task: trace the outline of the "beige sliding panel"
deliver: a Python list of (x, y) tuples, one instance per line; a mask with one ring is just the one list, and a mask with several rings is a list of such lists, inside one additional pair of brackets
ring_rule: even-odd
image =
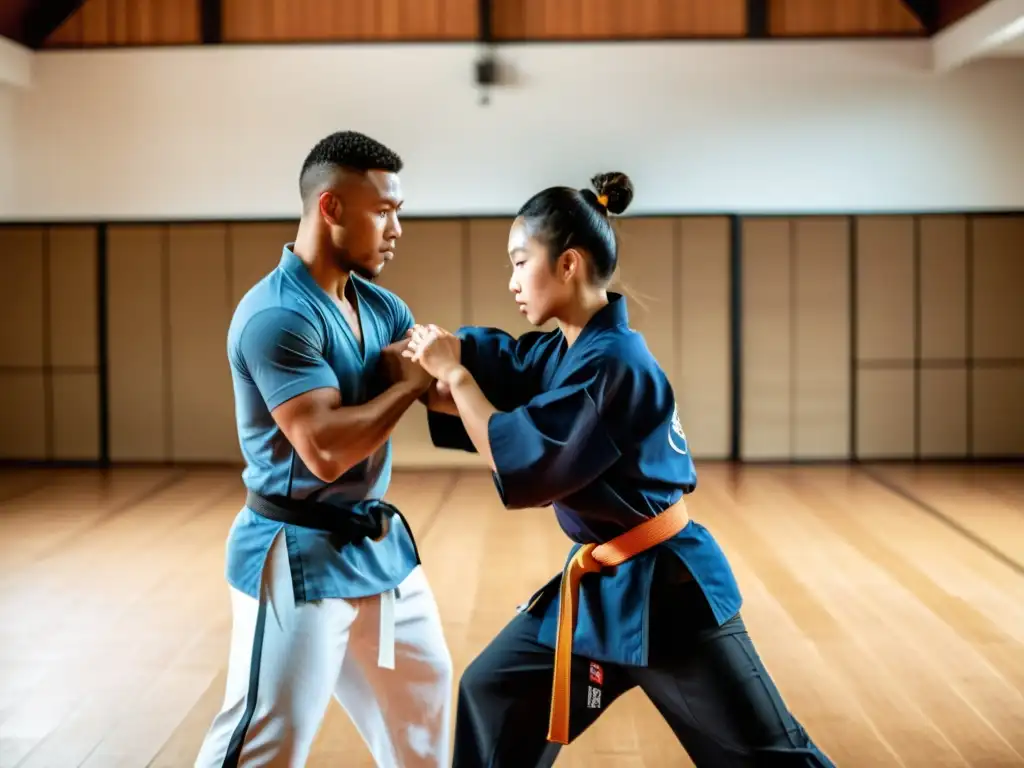
[(793, 459), (848, 459), (850, 446), (851, 368), (850, 332), (850, 221), (844, 217), (808, 217), (794, 221), (793, 301), (794, 309), (794, 347), (792, 352), (794, 407)]
[(169, 374), (170, 389), (171, 459), (176, 462), (238, 462), (242, 460), (235, 426), (233, 393), (226, 348), (232, 296), (227, 255), (227, 228), (221, 224), (176, 224), (169, 227), (168, 262)]
[(920, 266), (920, 330), (919, 453), (923, 459), (965, 457), (967, 452), (967, 219), (958, 215), (920, 216), (918, 223)]
[[(403, 222), (404, 233), (399, 243), (394, 260), (386, 266), (378, 283), (396, 293), (409, 307), (417, 323), (433, 323), (452, 331), (462, 324), (465, 313), (463, 308), (465, 259), (464, 252), (468, 223), (460, 220), (438, 221), (415, 220)], [(405, 414), (393, 432), (394, 467), (399, 468), (466, 465), (467, 459), (458, 452), (434, 448), (430, 441), (425, 408), (417, 402)]]
[(165, 225), (116, 225), (109, 227), (107, 237), (107, 259), (109, 423), (110, 456), (113, 461), (168, 461), (172, 455), (170, 413), (171, 388), (168, 302), (168, 231)]
[[(523, 333), (535, 330), (519, 312), (509, 286), (512, 275), (512, 266), (508, 254), (508, 240), (512, 219), (496, 218), (483, 218), (468, 220), (468, 255), (464, 279), (468, 288), (466, 299), (466, 311), (463, 324), (500, 328), (517, 337)], [(549, 330), (557, 327), (553, 321), (544, 326), (542, 330)]]
[(276, 267), (280, 261), (285, 244), (294, 241), (298, 224), (294, 222), (250, 223), (232, 223), (227, 225), (228, 270), (231, 292), (230, 307), (232, 314), (238, 303), (251, 288)]
[(648, 218), (630, 217), (616, 222), (616, 232), (619, 242), (619, 263), (616, 277), (609, 289), (623, 294), (627, 303), (630, 325), (644, 335), (649, 349), (670, 380), (678, 398), (680, 394), (676, 373), (678, 369), (680, 344), (678, 323), (673, 321), (678, 311), (675, 289), (678, 274), (677, 223), (673, 218)]
[(790, 460), (793, 447), (792, 377), (791, 373), (793, 300), (791, 275), (792, 257), (791, 223), (788, 219), (753, 218), (742, 221), (742, 356), (741, 459), (746, 460)]
[(856, 218), (856, 335), (857, 339), (856, 432), (857, 457), (861, 459), (911, 458), (915, 449), (915, 393), (914, 360), (915, 356), (914, 221), (912, 217), (894, 216), (870, 216)]
[[(694, 459), (724, 459), (730, 456), (732, 429), (731, 411), (732, 391), (731, 346), (731, 226), (727, 217), (695, 217), (676, 220), (680, 265), (676, 271), (676, 295), (675, 319), (676, 359), (674, 378), (680, 416)], [(659, 279), (667, 279), (666, 272)]]
[(1024, 216), (977, 216), (972, 220), (972, 273), (971, 278), (972, 332), (971, 341), (974, 364), (970, 383), (971, 417), (971, 445), (973, 455), (984, 457), (1019, 457), (1024, 455), (1024, 313)]
[(54, 226), (48, 232), (48, 292), (52, 404), (53, 458), (60, 460), (96, 460), (100, 458), (100, 378), (99, 374), (96, 228), (92, 226)]
[(45, 366), (47, 362), (44, 345), (44, 231), (38, 227), (0, 226), (0, 255), (4, 268), (6, 289), (4, 301), (0, 303), (0, 396), (3, 400), (5, 413), (0, 432), (0, 459), (39, 460), (48, 458), (46, 387)]

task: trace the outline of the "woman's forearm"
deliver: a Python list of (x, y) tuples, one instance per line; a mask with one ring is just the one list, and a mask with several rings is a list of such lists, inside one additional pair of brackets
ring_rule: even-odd
[(496, 470), (490, 446), (488, 431), (488, 424), (491, 416), (498, 411), (489, 401), (467, 369), (460, 365), (451, 375), (447, 377), (451, 395), (467, 433), (479, 455), (483, 457), (492, 470)]

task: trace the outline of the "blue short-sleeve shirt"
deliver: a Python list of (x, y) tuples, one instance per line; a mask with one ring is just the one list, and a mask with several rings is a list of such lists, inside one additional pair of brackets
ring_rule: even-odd
[[(403, 338), (414, 322), (409, 308), (394, 294), (354, 275), (350, 278), (356, 291), (363, 339), (361, 344), (330, 297), (318, 285), (288, 243), (277, 267), (250, 289), (236, 308), (229, 330), (227, 350), (233, 382), (238, 439), (245, 463), (244, 486), (258, 494), (306, 498), (339, 506), (339, 515), (358, 501), (383, 498), (389, 486), (392, 464), (391, 440), (332, 483), (324, 483), (308, 469), (273, 419), (272, 411), (286, 401), (311, 390), (328, 387), (339, 389), (343, 406), (365, 404), (389, 386), (376, 372), (382, 348)], [(274, 538), (282, 531), (286, 539), (297, 603), (328, 598), (351, 598), (379, 594), (397, 586), (420, 563), (412, 535), (397, 515), (388, 534), (381, 542), (367, 540), (338, 547), (329, 533), (271, 521), (245, 507), (237, 514), (228, 537), (226, 575), (231, 586), (257, 598), (263, 565)]]

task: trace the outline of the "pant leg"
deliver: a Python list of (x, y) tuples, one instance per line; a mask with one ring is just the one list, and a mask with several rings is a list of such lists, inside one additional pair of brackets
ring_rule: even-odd
[[(547, 768), (554, 763), (561, 746), (547, 741), (554, 662), (554, 652), (536, 642), (540, 620), (526, 613), (519, 613), (470, 664), (460, 680), (456, 719), (453, 768)], [(574, 655), (571, 672), (570, 738), (574, 739), (593, 723), (620, 696), (635, 684), (624, 671), (613, 665), (593, 664), (588, 660)]]
[(284, 534), (277, 536), (268, 555), (261, 588), (265, 597), (262, 603), (232, 589), (233, 624), (226, 690), (222, 709), (215, 717), (196, 760), (196, 768), (303, 766), (322, 720), (346, 654), (350, 629), (358, 610), (347, 600), (326, 600), (296, 607)]
[(739, 615), (718, 628), (697, 585), (692, 582), (681, 585), (656, 585), (653, 595), (651, 667), (631, 670), (631, 674), (665, 718), (698, 768), (729, 768), (735, 766), (801, 766), (807, 768), (833, 767), (788, 709), (755, 648)]
[(352, 719), (380, 768), (447, 768), (450, 764), (450, 731), (453, 673), (451, 657), (446, 643), (436, 602), (422, 567), (417, 567), (400, 585), (395, 607), (395, 668), (391, 670), (378, 667), (381, 601), (377, 597), (361, 601), (359, 616), (353, 626), (349, 648), (334, 690), (335, 696)]

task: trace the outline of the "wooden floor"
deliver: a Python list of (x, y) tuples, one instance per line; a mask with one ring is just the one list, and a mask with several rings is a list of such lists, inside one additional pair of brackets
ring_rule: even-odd
[[(839, 766), (1024, 766), (1024, 470), (1019, 468), (899, 467), (735, 467), (705, 463), (690, 511), (714, 532), (730, 556), (746, 596), (745, 617), (756, 643), (791, 707)], [(74, 470), (0, 471), (0, 766), (188, 767), (222, 696), (230, 616), (222, 574), (225, 534), (242, 498), (238, 473), (219, 470), (127, 469), (105, 473)], [(397, 473), (390, 496), (414, 523), (427, 570), (439, 600), (457, 673), (510, 617), (516, 605), (559, 568), (568, 546), (547, 511), (504, 512), (483, 473)], [(598, 724), (561, 755), (559, 766), (658, 768), (691, 764), (641, 692), (634, 692), (615, 704)], [(316, 743), (310, 766), (370, 766), (370, 759), (343, 712), (333, 702)]]

